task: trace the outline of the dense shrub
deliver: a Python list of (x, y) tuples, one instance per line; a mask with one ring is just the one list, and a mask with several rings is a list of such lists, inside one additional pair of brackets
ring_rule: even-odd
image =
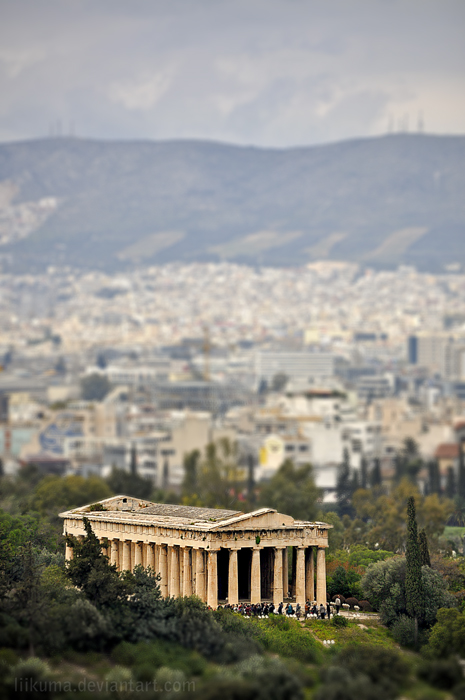
[(237, 673), (239, 677), (254, 684), (256, 689), (255, 700), (303, 700), (303, 695), (302, 687), (299, 682), (286, 668), (278, 659), (271, 659), (261, 656), (253, 656), (248, 659), (240, 663), (237, 667)]
[(365, 612), (373, 612), (373, 609), (369, 601), (365, 600), (362, 600), (358, 602), (358, 604), (361, 610)]
[(152, 681), (158, 669), (164, 667), (182, 671), (187, 676), (202, 676), (206, 667), (205, 659), (195, 651), (189, 651), (179, 645), (161, 640), (155, 640), (149, 643), (132, 644), (125, 642), (120, 643), (112, 652), (112, 657), (118, 665), (133, 668), (135, 676), (147, 675), (149, 667), (151, 671)]
[(433, 659), (449, 657), (453, 653), (457, 654), (463, 658), (465, 655), (465, 614), (455, 609), (440, 609), (437, 614), (437, 621), (431, 631), (427, 645), (423, 650), (423, 654), (428, 657)]
[(217, 700), (221, 697), (221, 700), (256, 700), (256, 690), (255, 686), (251, 681), (247, 681), (233, 677), (219, 677), (209, 680), (209, 683), (200, 687), (194, 692), (187, 693), (180, 696), (180, 700), (210, 700)]
[(304, 631), (297, 621), (283, 618), (283, 623), (273, 621), (272, 625), (261, 622), (256, 623), (259, 630), (258, 641), (262, 644), (264, 648), (272, 653), (279, 654), (283, 656), (297, 659), (305, 663), (311, 663), (316, 661), (318, 654), (318, 644), (313, 636)]
[(328, 595), (333, 596), (340, 592), (347, 597), (358, 595), (360, 594), (360, 586), (361, 574), (351, 569), (346, 570), (343, 566), (338, 566), (334, 571), (332, 575), (328, 577), (327, 583)]
[(352, 675), (348, 670), (333, 666), (330, 666), (323, 675), (323, 684), (316, 692), (314, 696), (314, 700), (380, 700), (376, 687), (366, 675), (358, 673)]
[(406, 615), (401, 615), (393, 624), (391, 628), (392, 635), (397, 643), (403, 646), (413, 648), (415, 645), (415, 626), (414, 619)]
[[(6, 700), (47, 700), (51, 697), (50, 688), (39, 684), (53, 680), (53, 674), (47, 663), (40, 659), (35, 657), (31, 657), (19, 662), (11, 668), (6, 678), (3, 678), (2, 698)], [(29, 687), (21, 686), (20, 680), (28, 679), (29, 683)], [(38, 685), (36, 690), (34, 685), (37, 681)]]
[(417, 673), (419, 678), (425, 681), (436, 688), (443, 690), (449, 690), (462, 681), (463, 681), (463, 673), (461, 668), (456, 659), (450, 658), (448, 659), (434, 659), (423, 662), (418, 669)]
[(350, 598), (346, 598), (345, 603), (350, 605), (351, 608), (354, 608), (355, 605), (359, 605), (359, 600), (353, 597), (348, 597)]
[(343, 615), (334, 615), (332, 619), (332, 625), (339, 628), (346, 627), (349, 625), (347, 618), (342, 616)]
[(392, 700), (398, 696), (399, 692), (406, 680), (408, 672), (408, 668), (397, 652), (378, 647), (359, 645), (353, 645), (342, 649), (331, 666), (323, 670), (321, 675), (323, 683), (314, 696), (314, 700)]

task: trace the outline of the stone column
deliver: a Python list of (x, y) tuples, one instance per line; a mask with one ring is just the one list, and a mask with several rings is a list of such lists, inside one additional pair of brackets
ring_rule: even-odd
[(287, 598), (289, 591), (289, 575), (288, 560), (288, 549), (286, 546), (283, 551), (283, 598)]
[(306, 600), (312, 602), (314, 601), (315, 592), (314, 587), (314, 554), (313, 547), (308, 547), (306, 554)]
[(136, 542), (135, 544), (134, 557), (134, 566), (141, 565), (142, 565), (143, 561), (142, 556), (142, 551), (143, 543), (141, 542)]
[(277, 607), (283, 600), (283, 560), (284, 554), (288, 554), (286, 548), (275, 548), (274, 555), (274, 568), (273, 591), (273, 604)]
[(133, 541), (131, 541), (131, 559), (130, 570), (133, 571), (135, 566), (135, 544), (137, 544)]
[(182, 550), (183, 554), (183, 596), (192, 596), (192, 575), (191, 554), (191, 550), (187, 547)]
[(296, 604), (299, 603), (303, 608), (305, 605), (305, 594), (306, 590), (305, 571), (305, 547), (298, 547), (296, 555)]
[(326, 582), (325, 548), (319, 547), (317, 551), (317, 565), (316, 580), (317, 586), (316, 599), (318, 604), (323, 603), (325, 606), (327, 601)]
[(119, 562), (119, 541), (115, 539), (114, 538), (111, 542), (111, 546), (110, 561), (112, 565), (116, 565), (117, 569), (118, 568)]
[(216, 610), (218, 603), (218, 588), (217, 565), (217, 550), (208, 550), (207, 573), (207, 605)]
[(145, 550), (146, 554), (145, 557), (146, 567), (150, 567), (154, 570), (154, 545), (151, 543), (146, 543), (145, 546)]
[(161, 544), (159, 548), (159, 572), (161, 577), (160, 584), (160, 589), (162, 597), (166, 598), (168, 595), (168, 578), (167, 555), (167, 544)]
[(205, 565), (204, 550), (200, 549), (195, 550), (195, 594), (204, 602), (206, 602), (205, 577)]
[(255, 547), (252, 551), (251, 581), (251, 603), (261, 603), (261, 581), (260, 558), (260, 549), (255, 549)]
[(170, 584), (170, 588), (169, 593), (170, 597), (179, 597), (180, 593), (180, 570), (179, 551), (179, 547), (174, 546), (170, 548), (171, 552)]
[(129, 570), (127, 571), (131, 570), (131, 542), (127, 540), (126, 540), (124, 541), (123, 542), (123, 569), (124, 571)]
[(65, 553), (65, 558), (68, 562), (69, 561), (73, 559), (73, 548), (69, 545), (66, 542)]
[(238, 553), (237, 549), (230, 549), (229, 552), (229, 559), (228, 582), (228, 602), (230, 605), (234, 605), (238, 604)]
[(160, 560), (159, 558), (160, 554), (160, 545), (156, 544), (154, 544), (154, 568), (157, 573), (160, 573)]

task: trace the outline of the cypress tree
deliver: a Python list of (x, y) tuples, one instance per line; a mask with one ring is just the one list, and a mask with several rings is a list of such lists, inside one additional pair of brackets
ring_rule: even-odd
[(186, 495), (191, 496), (197, 493), (198, 487), (198, 467), (201, 456), (199, 450), (194, 450), (184, 455), (184, 470), (183, 491)]
[(460, 498), (465, 498), (465, 463), (463, 449), (463, 443), (462, 439), (459, 443), (459, 461), (458, 476), (457, 493)]
[(379, 486), (381, 486), (382, 482), (381, 469), (380, 465), (380, 461), (379, 457), (374, 459), (373, 468), (371, 474), (371, 487), (373, 488)]
[(418, 623), (421, 619), (424, 605), (423, 594), (421, 566), (421, 559), (416, 518), (415, 501), (413, 497), (408, 498), (407, 513), (407, 535), (406, 558), (406, 579), (405, 583), (407, 611), (410, 616), (414, 618), (415, 622), (415, 644), (417, 647), (418, 635)]
[(405, 460), (401, 455), (397, 453), (394, 458), (395, 473), (395, 477), (394, 477), (396, 482), (400, 482), (400, 481), (405, 474)]
[(131, 447), (130, 460), (130, 471), (133, 476), (137, 476), (137, 450), (135, 444), (133, 443)]
[(350, 475), (350, 459), (348, 451), (346, 447), (344, 450), (342, 463), (339, 469), (336, 486), (336, 492), (338, 507), (338, 512), (340, 516), (351, 513), (351, 503), (352, 487)]
[(366, 489), (368, 485), (368, 467), (366, 458), (363, 456), (361, 460), (360, 471), (360, 485), (362, 489)]
[(441, 489), (439, 468), (437, 460), (433, 460), (428, 463), (428, 487), (429, 493), (434, 494), (434, 493), (439, 494), (441, 493)]
[(419, 542), (420, 554), (421, 566), (426, 566), (431, 567), (431, 564), (429, 550), (427, 540), (426, 530), (424, 528), (419, 531)]
[(448, 498), (453, 499), (456, 494), (456, 483), (454, 471), (453, 467), (448, 467), (447, 472), (446, 485), (445, 490), (445, 494)]

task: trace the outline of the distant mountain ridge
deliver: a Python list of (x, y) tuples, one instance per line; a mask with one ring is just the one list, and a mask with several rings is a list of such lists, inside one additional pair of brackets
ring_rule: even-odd
[(59, 264), (114, 270), (137, 264), (157, 264), (169, 261), (234, 261), (253, 264), (298, 265), (318, 259), (348, 260), (383, 268), (405, 263), (436, 272), (453, 263), (465, 264), (465, 137), (397, 134), (312, 147), (269, 149), (197, 141), (135, 142), (109, 142), (65, 138), (45, 139), (0, 145), (0, 256), (10, 270), (33, 271)]

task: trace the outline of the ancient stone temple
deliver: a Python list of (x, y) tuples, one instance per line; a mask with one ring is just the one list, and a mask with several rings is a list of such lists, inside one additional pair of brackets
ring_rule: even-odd
[[(95, 534), (106, 548), (111, 562), (121, 571), (131, 570), (138, 564), (152, 567), (161, 575), (160, 588), (163, 596), (187, 596), (195, 594), (213, 608), (222, 603), (236, 604), (241, 601), (259, 602), (272, 601), (277, 604), (287, 598), (295, 598), (296, 603), (304, 604), (306, 600), (326, 603), (326, 582), (325, 551), (328, 546), (328, 529), (333, 526), (320, 522), (299, 521), (266, 507), (249, 513), (236, 511), (154, 503), (124, 496), (116, 496), (91, 505), (81, 507), (59, 514), (64, 520), (64, 533), (80, 538), (85, 534), (83, 518), (88, 518)], [(66, 558), (71, 559), (74, 551), (67, 545)]]

